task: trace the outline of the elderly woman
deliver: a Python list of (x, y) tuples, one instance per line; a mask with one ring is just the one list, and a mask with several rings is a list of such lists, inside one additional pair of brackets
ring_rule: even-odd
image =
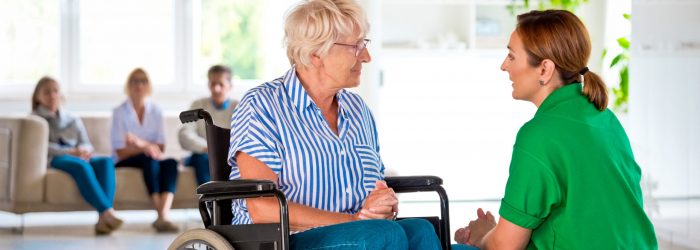
[(113, 110), (111, 133), (111, 139), (114, 155), (117, 160), (116, 167), (134, 167), (142, 170), (144, 181), (158, 216), (152, 225), (158, 232), (173, 232), (178, 231), (178, 227), (167, 218), (173, 201), (178, 173), (176, 159), (165, 159), (163, 154), (165, 141), (163, 118), (161, 108), (147, 99), (152, 92), (151, 82), (145, 70), (137, 68), (130, 73), (125, 87), (128, 99)]
[(607, 94), (604, 82), (586, 67), (591, 51), (590, 37), (583, 23), (573, 13), (563, 10), (531, 11), (518, 17), (518, 23), (508, 45), (509, 52), (501, 67), (513, 82), (512, 98), (532, 102), (538, 109), (534, 117), (519, 130), (513, 150), (509, 176), (499, 212), (500, 218), (498, 224), (490, 212), (477, 211), (478, 218), (456, 232), (455, 238), (458, 242), (489, 249), (657, 249), (654, 229), (643, 208), (640, 184), (641, 171), (635, 160), (625, 131), (613, 113), (607, 109)]
[[(359, 86), (362, 64), (370, 62), (371, 58), (366, 47), (369, 41), (366, 37), (368, 25), (363, 9), (353, 0), (309, 0), (293, 8), (285, 20), (285, 43), (292, 68), (281, 77), (253, 89), (246, 94), (233, 114), (229, 156), (229, 163), (232, 167), (230, 179), (267, 179), (275, 182), (289, 200), (290, 227), (297, 233), (290, 236), (291, 249), (320, 249), (338, 247), (373, 249), (440, 249), (440, 243), (431, 224), (425, 220), (413, 219), (394, 221), (398, 203), (396, 195), (383, 181), (384, 167), (380, 157), (374, 118), (364, 101), (357, 95), (344, 89)], [(236, 201), (232, 204), (233, 224), (266, 223), (279, 221), (278, 206), (274, 198), (256, 198)]]

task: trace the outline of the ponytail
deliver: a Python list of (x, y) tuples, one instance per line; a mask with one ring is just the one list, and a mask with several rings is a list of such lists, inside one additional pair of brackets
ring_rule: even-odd
[(588, 71), (583, 74), (583, 93), (596, 108), (601, 111), (605, 110), (607, 107), (608, 99), (607, 92), (607, 88), (605, 84), (599, 76), (591, 71)]

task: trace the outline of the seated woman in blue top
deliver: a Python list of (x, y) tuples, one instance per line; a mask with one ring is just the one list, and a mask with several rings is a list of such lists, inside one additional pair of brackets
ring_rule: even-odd
[(176, 159), (164, 159), (165, 142), (163, 118), (161, 108), (146, 99), (152, 92), (151, 84), (148, 75), (143, 69), (137, 68), (130, 73), (125, 88), (128, 99), (113, 110), (111, 134), (111, 140), (115, 158), (118, 159), (116, 167), (134, 167), (142, 169), (145, 183), (158, 215), (157, 219), (152, 225), (158, 232), (171, 232), (178, 231), (178, 227), (168, 220), (168, 214), (173, 201), (178, 173)]
[[(285, 43), (292, 68), (279, 78), (261, 85), (248, 92), (234, 112), (232, 119), (229, 158), (232, 179), (267, 179), (275, 182), (288, 199), (291, 231), (297, 231), (289, 237), (291, 249), (323, 249), (341, 246), (348, 248), (375, 249), (441, 249), (440, 242), (431, 224), (421, 219), (393, 220), (398, 212), (398, 202), (395, 192), (384, 183), (384, 166), (381, 159), (374, 118), (367, 106), (358, 95), (344, 89), (359, 86), (362, 64), (370, 62), (371, 58), (367, 48), (368, 23), (361, 7), (353, 0), (309, 0), (295, 7), (286, 18), (285, 31)], [(279, 221), (278, 204), (274, 198), (255, 198), (234, 201), (232, 205), (233, 224), (268, 223)]]
[(81, 194), (86, 201), (99, 212), (99, 218), (94, 231), (99, 235), (108, 234), (117, 229), (123, 224), (122, 220), (116, 217), (113, 207), (113, 202), (115, 191), (115, 174), (113, 161), (108, 157), (92, 157), (93, 149), (81, 120), (61, 109), (62, 96), (58, 82), (51, 77), (43, 77), (37, 82), (32, 98), (32, 113), (42, 117), (47, 120), (49, 127), (49, 158), (50, 166), (65, 172), (74, 179)]

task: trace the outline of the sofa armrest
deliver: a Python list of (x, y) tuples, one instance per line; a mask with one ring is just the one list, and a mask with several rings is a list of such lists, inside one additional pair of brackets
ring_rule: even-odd
[(43, 118), (33, 115), (21, 117), (0, 117), (0, 152), (0, 172), (0, 201), (7, 202), (43, 202), (45, 186), (45, 177), (47, 169), (48, 141), (48, 124)]

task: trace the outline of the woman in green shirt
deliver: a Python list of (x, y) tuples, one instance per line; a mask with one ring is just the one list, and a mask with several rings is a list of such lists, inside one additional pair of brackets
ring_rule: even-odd
[(508, 45), (509, 52), (501, 67), (509, 76), (513, 83), (513, 99), (530, 101), (539, 108), (533, 118), (520, 128), (515, 142), (505, 194), (499, 212), (501, 216), (497, 224), (494, 216), (479, 209), (475, 220), (456, 232), (455, 239), (458, 243), (489, 249), (657, 249), (657, 243), (653, 227), (644, 211), (640, 185), (641, 171), (635, 160), (625, 131), (613, 113), (607, 109), (607, 89), (599, 76), (589, 71), (586, 66), (591, 50), (590, 38), (584, 25), (574, 14), (563, 10), (530, 11), (518, 16), (518, 23)]

